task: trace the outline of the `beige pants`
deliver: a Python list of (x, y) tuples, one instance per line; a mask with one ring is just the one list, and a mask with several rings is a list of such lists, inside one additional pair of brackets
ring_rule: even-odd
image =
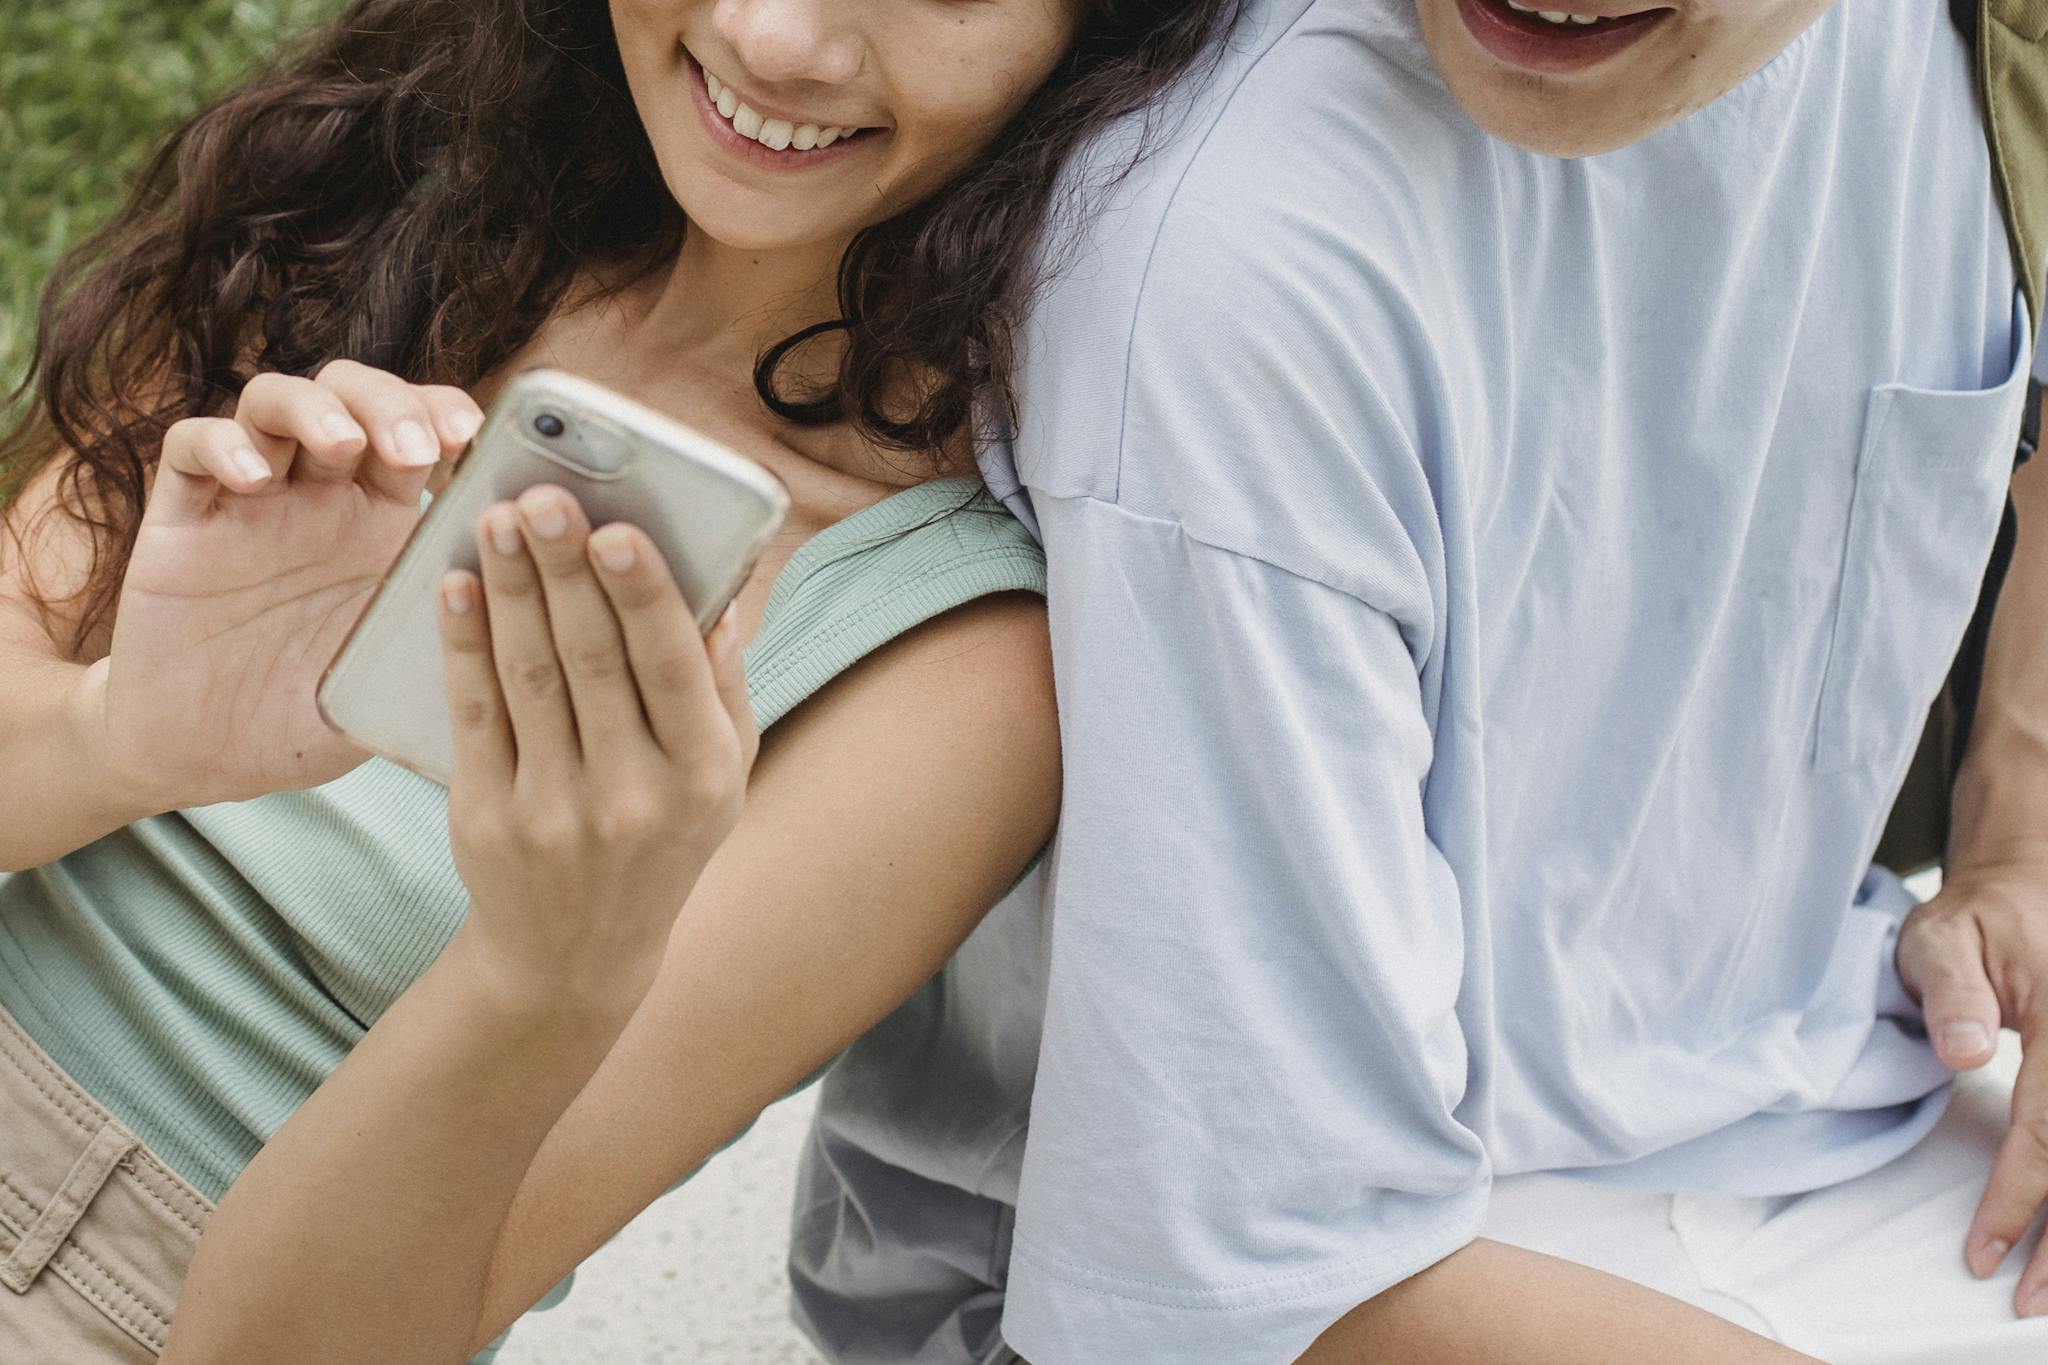
[(0, 1363), (21, 1365), (153, 1365), (164, 1346), (175, 1301), (211, 1206), (61, 1071), (7, 1014), (0, 1010)]

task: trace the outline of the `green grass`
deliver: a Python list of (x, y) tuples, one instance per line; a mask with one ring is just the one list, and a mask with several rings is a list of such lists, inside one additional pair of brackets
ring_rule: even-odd
[(114, 211), (149, 152), (178, 122), (252, 70), (283, 38), (338, 10), (338, 0), (0, 0), (0, 395), (14, 388), (25, 369), (39, 293), (60, 253)]

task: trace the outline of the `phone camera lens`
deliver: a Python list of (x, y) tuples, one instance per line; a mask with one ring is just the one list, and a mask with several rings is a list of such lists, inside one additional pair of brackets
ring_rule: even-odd
[(543, 412), (534, 418), (534, 427), (543, 437), (552, 438), (558, 437), (565, 431), (565, 424), (559, 416), (550, 412)]

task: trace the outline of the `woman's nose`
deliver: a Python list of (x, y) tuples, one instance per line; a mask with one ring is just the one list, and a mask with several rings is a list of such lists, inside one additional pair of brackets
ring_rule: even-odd
[(735, 81), (750, 76), (762, 82), (808, 82), (835, 84), (847, 81), (859, 72), (862, 56), (858, 14), (864, 0), (717, 0), (713, 16), (716, 29), (746, 68), (745, 76), (734, 72)]

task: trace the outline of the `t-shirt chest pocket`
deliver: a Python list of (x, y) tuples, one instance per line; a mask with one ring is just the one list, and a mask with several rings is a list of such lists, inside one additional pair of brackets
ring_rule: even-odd
[(2017, 306), (2009, 377), (1993, 389), (1943, 392), (1894, 384), (1876, 388), (1869, 396), (1854, 485), (1841, 584), (1820, 697), (1814, 760), (1817, 769), (1832, 773), (1880, 761), (1902, 762), (1960, 644), (1975, 605), (2001, 517), (2027, 383), (2030, 350), (2025, 307)]

